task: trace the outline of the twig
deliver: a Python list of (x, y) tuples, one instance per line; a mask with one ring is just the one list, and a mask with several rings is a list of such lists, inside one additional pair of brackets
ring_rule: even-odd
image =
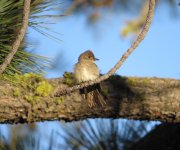
[(61, 96), (69, 93), (82, 88), (98, 83), (99, 83), (107, 79), (115, 73), (123, 63), (137, 47), (142, 41), (145, 37), (149, 29), (154, 14), (155, 0), (149, 0), (149, 8), (146, 20), (143, 28), (141, 32), (134, 43), (131, 46), (123, 55), (114, 67), (106, 74), (92, 81), (86, 82), (79, 85), (75, 85), (75, 86), (64, 89), (65, 90), (58, 91), (51, 96)]
[(4, 61), (0, 66), (0, 74), (2, 74), (5, 70), (7, 67), (11, 62), (15, 54), (19, 48), (22, 41), (25, 35), (27, 27), (28, 27), (28, 21), (29, 17), (30, 9), (31, 0), (24, 0), (23, 9), (22, 27), (21, 28), (12, 46), (12, 50), (10, 52), (6, 57)]

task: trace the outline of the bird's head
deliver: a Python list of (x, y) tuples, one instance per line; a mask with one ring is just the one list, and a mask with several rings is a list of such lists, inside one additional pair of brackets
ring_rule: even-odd
[(94, 62), (95, 61), (100, 59), (95, 58), (95, 57), (92, 51), (90, 50), (88, 50), (86, 51), (79, 56), (78, 61), (90, 61)]

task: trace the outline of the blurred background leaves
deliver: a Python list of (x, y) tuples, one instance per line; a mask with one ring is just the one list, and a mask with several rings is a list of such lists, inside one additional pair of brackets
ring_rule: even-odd
[(35, 124), (27, 125), (17, 125), (10, 128), (10, 134), (8, 138), (1, 135), (1, 143), (0, 147), (4, 150), (42, 150), (40, 149), (49, 150), (57, 150), (55, 149), (70, 150), (119, 150), (123, 149), (125, 150), (131, 147), (131, 145), (135, 143), (150, 131), (154, 125), (158, 125), (160, 123), (156, 122), (151, 123), (144, 121), (140, 122), (140, 121), (116, 120), (108, 119), (89, 119), (87, 120), (69, 123), (59, 123), (61, 130), (57, 131), (52, 130), (50, 136), (51, 137), (41, 137), (38, 131), (38, 127), (35, 126)]

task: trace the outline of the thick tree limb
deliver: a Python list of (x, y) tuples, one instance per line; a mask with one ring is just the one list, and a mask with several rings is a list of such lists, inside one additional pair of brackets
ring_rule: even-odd
[[(126, 78), (122, 78), (118, 76), (112, 76), (108, 81), (102, 82), (103, 91), (107, 94), (108, 98), (107, 104), (104, 108), (98, 107), (89, 108), (87, 102), (84, 100), (82, 98), (77, 91), (65, 96), (61, 97), (52, 98), (48, 97), (44, 97), (38, 98), (37, 102), (29, 103), (24, 97), (27, 95), (23, 94), (18, 95), (20, 96), (9, 96), (12, 95), (16, 95), (12, 92), (17, 88), (1, 80), (0, 87), (0, 123), (15, 123), (36, 122), (48, 120), (60, 120), (71, 121), (84, 119), (91, 118), (123, 118), (143, 120), (157, 120), (167, 122), (180, 122), (180, 80), (169, 79), (153, 78), (131, 78), (133, 77)], [(62, 88), (66, 87), (66, 85), (62, 84), (62, 79), (50, 79), (49, 82), (58, 90)], [(24, 91), (19, 92), (24, 93)], [(30, 94), (28, 90), (28, 94)]]
[(155, 4), (155, 0), (149, 0), (149, 8), (146, 20), (143, 28), (141, 32), (134, 43), (131, 46), (123, 55), (120, 59), (110, 71), (106, 74), (92, 81), (86, 82), (79, 85), (76, 85), (70, 88), (67, 88), (60, 91), (56, 91), (58, 92), (54, 93), (54, 96), (61, 96), (67, 94), (76, 90), (81, 89), (88, 86), (98, 83), (99, 83), (107, 79), (111, 76), (121, 67), (124, 62), (130, 55), (138, 46), (142, 41), (145, 37), (148, 31), (151, 24), (154, 13)]
[(21, 28), (12, 46), (12, 48), (10, 52), (6, 57), (4, 60), (3, 64), (0, 65), (0, 74), (2, 74), (6, 68), (10, 63), (18, 49), (19, 48), (22, 41), (25, 35), (27, 27), (28, 27), (28, 21), (30, 10), (30, 8), (31, 0), (24, 0), (23, 11), (22, 27)]

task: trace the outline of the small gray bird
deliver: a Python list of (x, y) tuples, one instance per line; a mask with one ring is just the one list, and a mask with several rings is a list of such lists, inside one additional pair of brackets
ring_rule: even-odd
[[(75, 77), (78, 83), (80, 83), (96, 79), (97, 78), (100, 76), (99, 70), (96, 64), (95, 63), (96, 60), (98, 60), (94, 55), (92, 51), (88, 50), (86, 51), (80, 55), (78, 59), (78, 63), (75, 64), (74, 73), (75, 71)], [(97, 105), (101, 105), (102, 106), (106, 104), (105, 99), (105, 97), (103, 96), (101, 91), (100, 84), (97, 84), (81, 89), (80, 92), (83, 96), (83, 98), (88, 100), (88, 104), (90, 108)]]

